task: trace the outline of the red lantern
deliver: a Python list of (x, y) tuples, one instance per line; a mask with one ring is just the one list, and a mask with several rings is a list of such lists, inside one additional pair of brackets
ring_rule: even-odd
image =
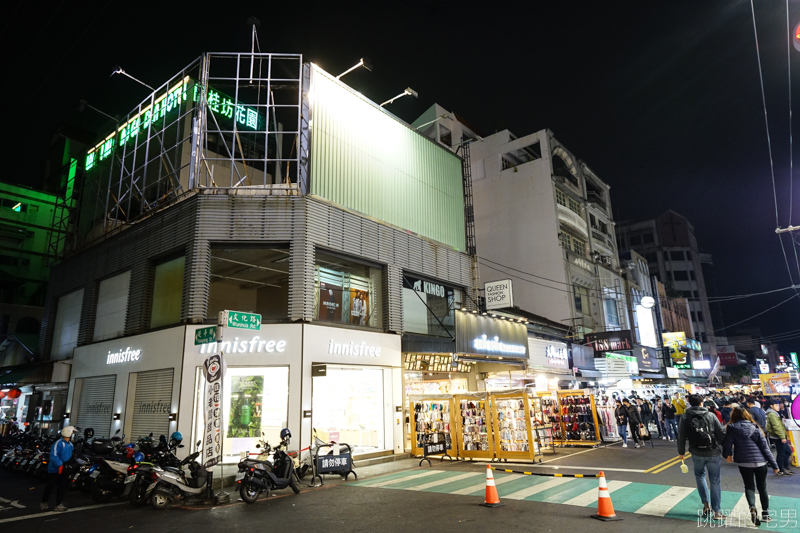
[(4, 391), (0, 390), (0, 399), (2, 399), (6, 397), (7, 393)]
[(21, 390), (18, 388), (12, 388), (7, 394), (8, 398), (15, 399), (19, 398), (21, 395)]

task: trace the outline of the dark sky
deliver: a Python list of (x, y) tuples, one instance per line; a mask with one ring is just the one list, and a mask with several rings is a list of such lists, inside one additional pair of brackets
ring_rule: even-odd
[[(397, 100), (390, 111), (411, 122), (435, 101), (460, 114), (484, 134), (507, 128), (520, 136), (546, 127), (610, 185), (616, 220), (654, 217), (670, 207), (693, 222), (702, 249), (713, 254), (719, 295), (759, 292), (789, 286), (790, 280), (775, 230), (775, 209), (749, 0), (571, 2), (402, 2), (320, 3), (274, 2), (129, 2), (58, 0), (41, 3), (9, 0), (0, 19), (0, 44), (4, 53), (0, 90), (5, 126), (1, 131), (8, 154), (1, 180), (39, 186), (46, 172), (43, 154), (57, 128), (65, 122), (103, 133), (109, 128), (100, 115), (76, 112), (81, 98), (110, 114), (126, 114), (148, 91), (122, 76), (108, 77), (116, 64), (151, 85), (159, 85), (204, 51), (246, 51), (250, 49), (249, 15), (262, 20), (259, 36), (262, 51), (298, 53), (336, 75), (367, 55), (374, 61), (374, 72), (356, 71), (345, 81), (379, 103), (411, 86), (421, 96)], [(777, 0), (755, 0), (770, 123), (781, 227), (789, 223), (789, 102), (785, 3)], [(800, 328), (800, 299), (795, 299), (751, 322), (769, 336)], [(724, 304), (726, 323), (738, 322), (789, 297), (790, 291)], [(793, 92), (800, 91), (800, 52), (792, 51)], [(785, 239), (795, 283), (800, 274), (789, 237)], [(791, 20), (800, 22), (800, 0), (790, 0)], [(779, 343), (784, 350), (800, 350), (800, 337)], [(800, 202), (795, 202), (794, 224), (800, 223)], [(794, 130), (800, 145), (800, 122), (796, 117)], [(800, 116), (800, 99), (796, 99), (795, 117)]]

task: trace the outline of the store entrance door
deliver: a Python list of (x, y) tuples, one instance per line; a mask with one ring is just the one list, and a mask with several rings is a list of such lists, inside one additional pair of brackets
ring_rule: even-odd
[(75, 381), (80, 381), (80, 397), (77, 415), (73, 424), (83, 429), (92, 428), (97, 437), (110, 437), (116, 382), (116, 375), (85, 378)]
[(343, 366), (327, 365), (326, 375), (312, 378), (312, 426), (316, 431), (319, 438), (325, 441), (333, 441), (350, 444), (355, 454), (360, 454), (386, 450), (384, 410), (384, 369), (371, 367)]
[(130, 435), (129, 440), (134, 441), (151, 433), (157, 438), (161, 435), (169, 436), (170, 417), (172, 404), (174, 368), (164, 369), (131, 374), (131, 380), (135, 380), (135, 385), (131, 382), (135, 391), (132, 399), (133, 405), (131, 416), (127, 418), (131, 427), (125, 432)]

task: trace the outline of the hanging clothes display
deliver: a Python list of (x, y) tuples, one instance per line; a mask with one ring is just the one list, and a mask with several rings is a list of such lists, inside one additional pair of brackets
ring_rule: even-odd
[(434, 395), (430, 396), (408, 396), (413, 408), (413, 421), (411, 425), (412, 435), (412, 453), (419, 456), (423, 455), (423, 446), (427, 444), (440, 443), (443, 438), (448, 450), (454, 450), (451, 432), (451, 418), (453, 411), (453, 400), (451, 395)]
[(455, 396), (455, 403), (459, 416), (456, 417), (458, 424), (458, 455), (461, 457), (490, 459), (494, 458), (494, 436), (492, 427), (491, 414), (489, 406), (488, 394), (484, 392), (478, 392)]

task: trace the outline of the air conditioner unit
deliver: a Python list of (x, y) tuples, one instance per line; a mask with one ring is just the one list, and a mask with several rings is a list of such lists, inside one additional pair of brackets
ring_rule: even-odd
[(612, 262), (611, 257), (607, 256), (603, 256), (602, 259), (602, 263), (607, 265), (611, 265)]

